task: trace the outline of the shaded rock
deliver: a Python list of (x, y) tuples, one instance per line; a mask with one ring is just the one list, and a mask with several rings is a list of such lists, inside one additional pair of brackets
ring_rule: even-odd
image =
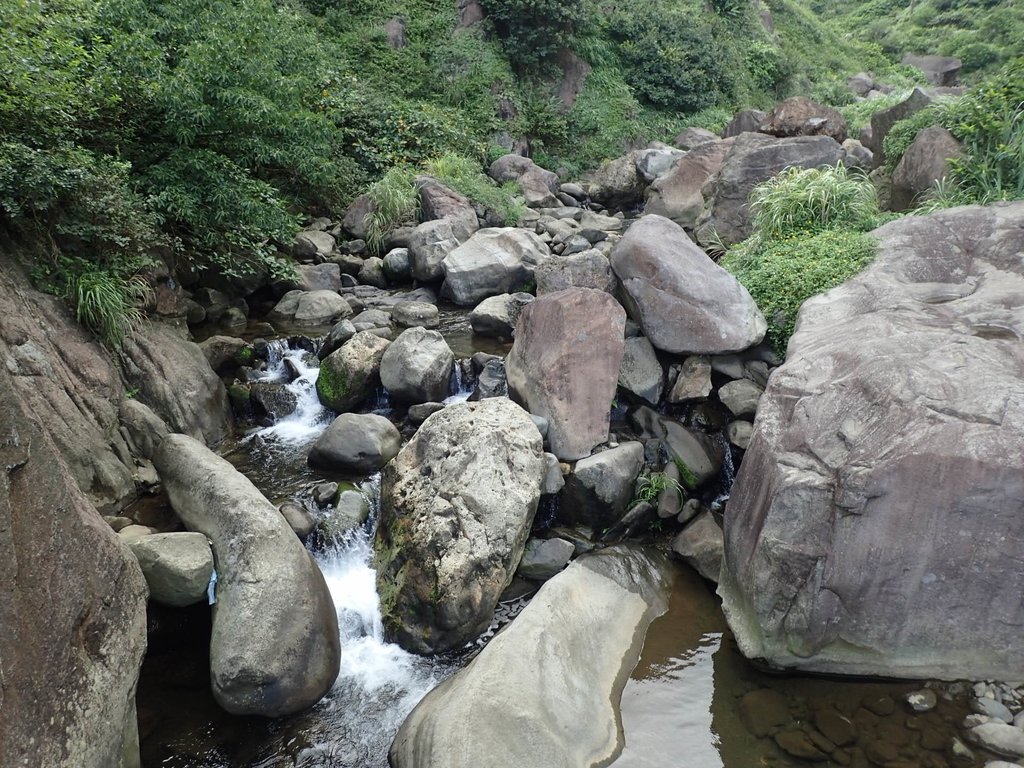
[(855, 139), (849, 138), (842, 142), (842, 148), (846, 154), (843, 163), (849, 168), (859, 168), (863, 170), (868, 171), (874, 167), (874, 156), (872, 152), (859, 141)]
[(369, 331), (362, 331), (354, 335), (338, 349), (322, 360), (316, 387), (318, 397), (325, 406), (339, 412), (350, 410), (368, 398), (378, 386), (381, 360), (391, 342)]
[(308, 460), (310, 465), (357, 474), (367, 474), (377, 471), (397, 454), (401, 446), (401, 436), (397, 428), (385, 417), (374, 414), (358, 414), (346, 413), (337, 417), (319, 437), (309, 451)]
[(689, 127), (685, 129), (673, 139), (673, 145), (683, 150), (692, 150), (700, 146), (719, 140), (719, 136), (711, 131), (697, 127)]
[(532, 412), (548, 420), (551, 451), (561, 459), (573, 460), (588, 456), (593, 447), (607, 441), (611, 403), (614, 396), (624, 347), (623, 333), (626, 314), (609, 294), (589, 289), (574, 288), (545, 295), (528, 304), (520, 315), (515, 341), (506, 361), (509, 391)]
[(436, 305), (424, 302), (404, 301), (394, 305), (391, 314), (391, 322), (399, 327), (405, 328), (420, 327), (428, 329), (437, 328), (440, 324), (439, 312)]
[(909, 97), (902, 102), (887, 109), (878, 111), (871, 116), (869, 135), (861, 137), (862, 143), (872, 151), (875, 168), (885, 164), (884, 147), (884, 140), (894, 124), (933, 104), (932, 98), (919, 88), (915, 88)]
[(749, 421), (738, 420), (728, 423), (726, 430), (726, 436), (730, 443), (745, 451), (749, 445), (752, 436), (753, 426)]
[(337, 541), (350, 532), (359, 528), (367, 521), (370, 511), (369, 501), (363, 493), (357, 490), (349, 489), (342, 491), (335, 500), (333, 509), (329, 509), (318, 523), (318, 528), (327, 541)]
[(899, 211), (908, 210), (921, 201), (948, 172), (950, 167), (950, 162), (964, 157), (961, 144), (943, 126), (933, 125), (920, 131), (905, 152), (894, 172), (889, 206), (891, 210)]
[(572, 474), (567, 478), (559, 511), (559, 519), (568, 524), (585, 524), (597, 530), (611, 527), (623, 516), (633, 495), (635, 481), (643, 466), (644, 458), (644, 448), (641, 442), (630, 441), (580, 460), (576, 464)]
[(445, 279), (443, 290), (459, 305), (472, 305), (489, 296), (517, 291), (533, 280), (533, 271), (549, 254), (547, 247), (535, 234), (519, 228), (487, 228), (479, 231), (463, 244), (449, 253), (443, 260)]
[(217, 335), (208, 338), (199, 344), (200, 348), (213, 370), (218, 372), (225, 371), (232, 366), (236, 367), (246, 361), (239, 357), (245, 349), (249, 348), (249, 357), (251, 362), (252, 350), (244, 340), (236, 337)]
[(310, 534), (316, 526), (316, 519), (302, 506), (294, 502), (285, 502), (279, 506), (279, 511), (295, 534), (300, 538), (304, 538)]
[(735, 417), (755, 414), (760, 399), (763, 394), (764, 389), (748, 379), (739, 379), (727, 383), (718, 389), (718, 396), (721, 401)]
[(736, 113), (724, 130), (722, 136), (724, 138), (736, 137), (744, 133), (754, 133), (759, 132), (766, 116), (765, 111), (750, 109), (745, 109)]
[(508, 396), (507, 376), (504, 363), (501, 359), (493, 359), (488, 361), (478, 375), (476, 385), (469, 400), (474, 401), (492, 397), (504, 397)]
[(357, 278), (360, 284), (369, 285), (380, 288), (386, 288), (388, 283), (383, 267), (383, 259), (376, 257), (371, 257), (364, 260), (362, 265), (357, 275)]
[(423, 654), (452, 650), (477, 636), (489, 623), (499, 595), (511, 581), (530, 530), (538, 502), (544, 468), (540, 435), (526, 412), (507, 399), (496, 398), (450, 406), (428, 418), (394, 460), (385, 469), (382, 484), (381, 517), (374, 544), (378, 569), (377, 581), (386, 633), (407, 648)]
[(129, 546), (138, 560), (150, 592), (150, 599), (163, 604), (175, 607), (183, 607), (205, 600), (214, 567), (212, 552), (205, 536), (200, 533), (182, 532), (150, 535), (130, 542)]
[(722, 529), (709, 511), (703, 511), (673, 540), (672, 550), (696, 570), (704, 578), (717, 583), (723, 556), (723, 538)]
[(716, 138), (713, 142), (705, 142), (678, 161), (670, 171), (656, 180), (646, 191), (645, 214), (661, 215), (672, 220), (681, 226), (691, 229), (696, 225), (706, 203), (701, 190), (710, 177), (718, 172), (732, 144), (731, 140), (720, 141)]
[(622, 285), (625, 303), (630, 315), (640, 324), (651, 343), (659, 349), (674, 353), (718, 353), (745, 349), (761, 341), (768, 325), (748, 293), (733, 276), (720, 267), (689, 239), (682, 228), (664, 217), (650, 215), (642, 218), (629, 229), (612, 251), (611, 266)]
[(292, 248), (294, 257), (300, 261), (310, 261), (316, 258), (324, 259), (332, 253), (336, 244), (335, 238), (326, 232), (315, 230), (303, 230), (297, 234)]
[(853, 743), (857, 738), (857, 730), (855, 724), (847, 717), (834, 708), (827, 707), (814, 710), (814, 723), (816, 728), (835, 745), (842, 746)]
[(176, 513), (190, 527), (210, 538), (219, 568), (210, 649), (212, 694), (219, 704), (232, 714), (256, 714), (273, 717), (299, 712), (315, 704), (333, 685), (340, 666), (340, 645), (336, 612), (321, 572), (278, 511), (239, 471), (196, 441), (184, 435), (168, 435), (159, 447), (153, 460)]
[(574, 287), (588, 288), (614, 293), (617, 284), (607, 257), (596, 249), (588, 249), (578, 253), (569, 255), (553, 256), (544, 260), (535, 270), (535, 275), (537, 296)]
[(462, 243), (478, 230), (479, 226), (478, 218), (471, 202), (464, 196), (429, 176), (417, 176), (415, 182), (419, 195), (421, 206), (421, 214), (424, 221), (437, 220), (448, 221), (456, 238)]
[(653, 149), (639, 150), (635, 155), (635, 162), (637, 171), (645, 183), (650, 183), (670, 171), (675, 164), (686, 154), (678, 149), (663, 148), (665, 149)]
[(636, 161), (637, 153), (633, 152), (604, 164), (591, 174), (589, 193), (591, 199), (611, 208), (627, 207), (641, 201), (647, 183), (637, 170)]
[(342, 221), (342, 227), (355, 238), (365, 240), (368, 233), (365, 220), (368, 215), (376, 210), (376, 206), (368, 194), (363, 194), (354, 199), (347, 209)]
[(135, 334), (126, 338), (119, 351), (123, 375), (127, 383), (138, 389), (137, 399), (151, 408), (173, 431), (188, 434), (211, 445), (219, 442), (229, 435), (232, 421), (225, 386), (212, 369), (199, 346), (182, 337), (179, 331), (164, 325), (146, 324)]
[(618, 379), (618, 386), (642, 398), (653, 405), (660, 401), (663, 387), (663, 371), (652, 345), (644, 336), (625, 339), (624, 351)]
[(767, 114), (760, 128), (761, 132), (779, 137), (807, 136), (822, 135), (829, 136), (840, 144), (847, 139), (847, 122), (837, 110), (814, 102), (804, 96), (794, 96), (779, 103)]
[(537, 581), (544, 581), (553, 577), (565, 568), (575, 552), (575, 547), (571, 542), (558, 538), (550, 539), (530, 539), (526, 545), (516, 574), (521, 577)]
[(582, 557), (546, 583), (513, 623), (491, 641), (467, 667), (430, 692), (404, 722), (389, 752), (390, 765), (402, 768), (475, 768), (482, 765), (514, 765), (520, 768), (550, 768), (558, 765), (585, 768), (608, 764), (621, 750), (622, 738), (617, 705), (629, 671), (637, 662), (646, 626), (666, 608), (666, 587), (658, 565), (632, 547), (614, 547)]
[(789, 722), (790, 718), (788, 703), (784, 696), (776, 691), (764, 688), (748, 692), (741, 698), (738, 708), (740, 718), (744, 725), (751, 734), (759, 738), (767, 736), (775, 729)]
[(517, 183), (527, 205), (534, 208), (556, 207), (559, 203), (555, 195), (559, 192), (559, 183), (557, 175), (538, 166), (529, 158), (514, 153), (499, 158), (492, 163), (488, 172), (491, 177), (499, 183), (513, 181)]
[(911, 54), (906, 54), (900, 63), (906, 66), (910, 66), (922, 70), (930, 84), (943, 87), (957, 85), (962, 67), (962, 63), (960, 59), (952, 57), (929, 55), (922, 56)]
[(533, 301), (534, 297), (527, 293), (518, 293), (510, 294), (506, 293), (484, 299), (469, 313), (469, 321), (474, 333), (484, 336), (507, 339), (511, 339), (523, 307)]
[(674, 382), (668, 394), (667, 399), (670, 403), (676, 403), (705, 398), (710, 394), (712, 388), (711, 375), (711, 366), (708, 357), (695, 355), (687, 357), (680, 365), (673, 365), (670, 374), (670, 379)]
[(315, 291), (324, 290), (336, 293), (341, 289), (341, 272), (338, 264), (329, 262), (313, 265), (297, 265), (298, 278), (297, 287), (300, 291)]
[(799, 730), (790, 730), (775, 734), (774, 740), (784, 752), (798, 758), (815, 761), (828, 761), (828, 755), (817, 748), (807, 733)]
[(444, 399), (449, 393), (454, 355), (439, 332), (418, 327), (405, 329), (388, 347), (380, 360), (380, 376), (382, 384), (397, 401), (411, 403), (437, 401)]
[(431, 415), (441, 410), (445, 407), (442, 403), (436, 402), (432, 403), (423, 403), (410, 406), (408, 410), (408, 419), (412, 425), (417, 426), (421, 424)]
[(317, 356), (321, 361), (340, 347), (358, 332), (350, 320), (344, 319), (335, 324), (322, 343), (320, 348), (317, 352)]
[(411, 274), (412, 264), (408, 248), (395, 248), (388, 252), (384, 257), (382, 267), (386, 278), (391, 282), (398, 283), (405, 282), (411, 279)]
[(779, 139), (760, 134), (747, 133), (737, 136), (720, 169), (708, 182), (704, 194), (709, 201), (697, 224), (696, 234), (700, 242), (707, 243), (717, 239), (727, 246), (747, 239), (751, 232), (751, 218), (747, 200), (753, 187), (790, 167), (816, 168), (836, 165), (843, 157), (842, 147), (829, 136), (801, 136)]
[(681, 484), (688, 490), (693, 490), (716, 477), (721, 468), (723, 458), (721, 449), (705, 434), (691, 430), (679, 423), (667, 418), (659, 418), (658, 425), (663, 432), (663, 444), (668, 455), (679, 471)]
[(544, 453), (545, 471), (541, 490), (542, 494), (552, 494), (557, 493), (564, 487), (565, 483), (562, 473), (560, 463), (555, 455), (550, 453)]
[(1004, 679), (1019, 676), (1024, 620), (1019, 597), (1024, 588), (1024, 576), (1016, 566), (1024, 533), (1019, 501), (1024, 493), (1024, 362), (1019, 353), (1024, 324), (1021, 308), (1024, 203), (961, 208), (893, 222), (875, 231), (880, 255), (864, 272), (803, 306), (785, 364), (773, 373), (758, 409), (758, 422), (732, 492), (725, 524), (726, 560), (719, 589), (730, 624), (744, 653), (781, 666), (824, 672), (961, 679)]
[(257, 417), (268, 417), (274, 420), (283, 418), (294, 412), (297, 405), (297, 395), (280, 382), (259, 381), (252, 384), (249, 389), (250, 393), (250, 403)]

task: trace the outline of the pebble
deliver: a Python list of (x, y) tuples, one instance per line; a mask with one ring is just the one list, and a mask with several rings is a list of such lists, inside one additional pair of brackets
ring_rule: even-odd
[(934, 709), (937, 704), (937, 697), (933, 690), (923, 689), (905, 695), (905, 700), (914, 712), (926, 712)]

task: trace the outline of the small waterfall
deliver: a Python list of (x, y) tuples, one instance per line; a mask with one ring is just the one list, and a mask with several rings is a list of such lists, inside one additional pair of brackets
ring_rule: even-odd
[(735, 479), (735, 468), (731, 446), (722, 434), (718, 438), (722, 445), (723, 451), (723, 460), (719, 475), (719, 479), (721, 490), (711, 502), (710, 506), (712, 510), (717, 511), (723, 509), (731, 494), (731, 489)]
[(450, 405), (467, 401), (472, 394), (474, 390), (473, 386), (467, 381), (459, 360), (455, 360), (453, 364), (453, 371), (450, 380), (450, 390), (451, 394), (442, 402), (446, 405)]
[(330, 412), (320, 404), (315, 387), (319, 372), (319, 365), (310, 365), (308, 359), (309, 351), (300, 347), (290, 345), (287, 340), (277, 340), (268, 345), (268, 369), (259, 379), (263, 381), (285, 382), (295, 373), (299, 374), (287, 384), (286, 388), (295, 395), (297, 403), (295, 410), (288, 416), (256, 433), (260, 438), (295, 444), (305, 444), (318, 437), (329, 422)]

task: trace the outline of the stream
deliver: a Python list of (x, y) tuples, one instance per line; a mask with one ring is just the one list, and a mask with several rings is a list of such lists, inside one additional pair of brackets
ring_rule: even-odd
[[(410, 654), (384, 639), (372, 565), (372, 538), (377, 518), (380, 474), (354, 481), (371, 501), (370, 517), (362, 527), (336, 538), (314, 533), (307, 542), (326, 579), (338, 613), (343, 649), (341, 671), (330, 693), (309, 712), (277, 720), (231, 716), (218, 709), (209, 692), (208, 646), (210, 606), (171, 609), (149, 605), (150, 646), (139, 683), (138, 704), (143, 768), (386, 768), (388, 747), (404, 718), (424, 695), (470, 660), (479, 643), (458, 654), (433, 659)], [(670, 610), (651, 625), (640, 660), (622, 695), (622, 713), (625, 747), (615, 768), (690, 766), (697, 768), (738, 768), (810, 765), (782, 750), (773, 739), (753, 736), (739, 714), (745, 694), (767, 688), (782, 694), (798, 724), (812, 722), (819, 709), (836, 709), (857, 723), (862, 738), (895, 741), (908, 761), (900, 766), (983, 766), (984, 758), (949, 763), (951, 743), (968, 708), (959, 688), (942, 688), (937, 708), (922, 718), (908, 717), (902, 697), (921, 688), (921, 683), (767, 675), (757, 670), (737, 652), (712, 587), (683, 564), (674, 565)], [(296, 500), (320, 518), (330, 515), (313, 504), (310, 487), (325, 480), (346, 481), (307, 468), (305, 452), (334, 416), (320, 405), (314, 389), (318, 370), (303, 349), (273, 341), (264, 379), (287, 382), (298, 403), (292, 415), (240, 437), (225, 455), (275, 504)], [(398, 421), (383, 392), (371, 409)], [(459, 377), (449, 402), (467, 399), (470, 392)], [(499, 606), (500, 621), (508, 621), (523, 604)], [(852, 765), (868, 768), (862, 752), (851, 752)], [(720, 507), (728, 498), (728, 484), (712, 500)], [(473, 350), (451, 343), (459, 358)], [(940, 731), (940, 737), (924, 738), (925, 731)]]

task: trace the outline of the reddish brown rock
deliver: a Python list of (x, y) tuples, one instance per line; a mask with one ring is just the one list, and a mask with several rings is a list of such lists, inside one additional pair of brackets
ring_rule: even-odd
[(514, 345), (505, 362), (510, 393), (532, 413), (548, 419), (551, 450), (559, 459), (574, 460), (588, 456), (593, 448), (607, 440), (611, 402), (614, 398), (624, 347), (625, 312), (609, 293), (585, 288), (572, 288), (541, 296), (524, 308), (519, 318)]

